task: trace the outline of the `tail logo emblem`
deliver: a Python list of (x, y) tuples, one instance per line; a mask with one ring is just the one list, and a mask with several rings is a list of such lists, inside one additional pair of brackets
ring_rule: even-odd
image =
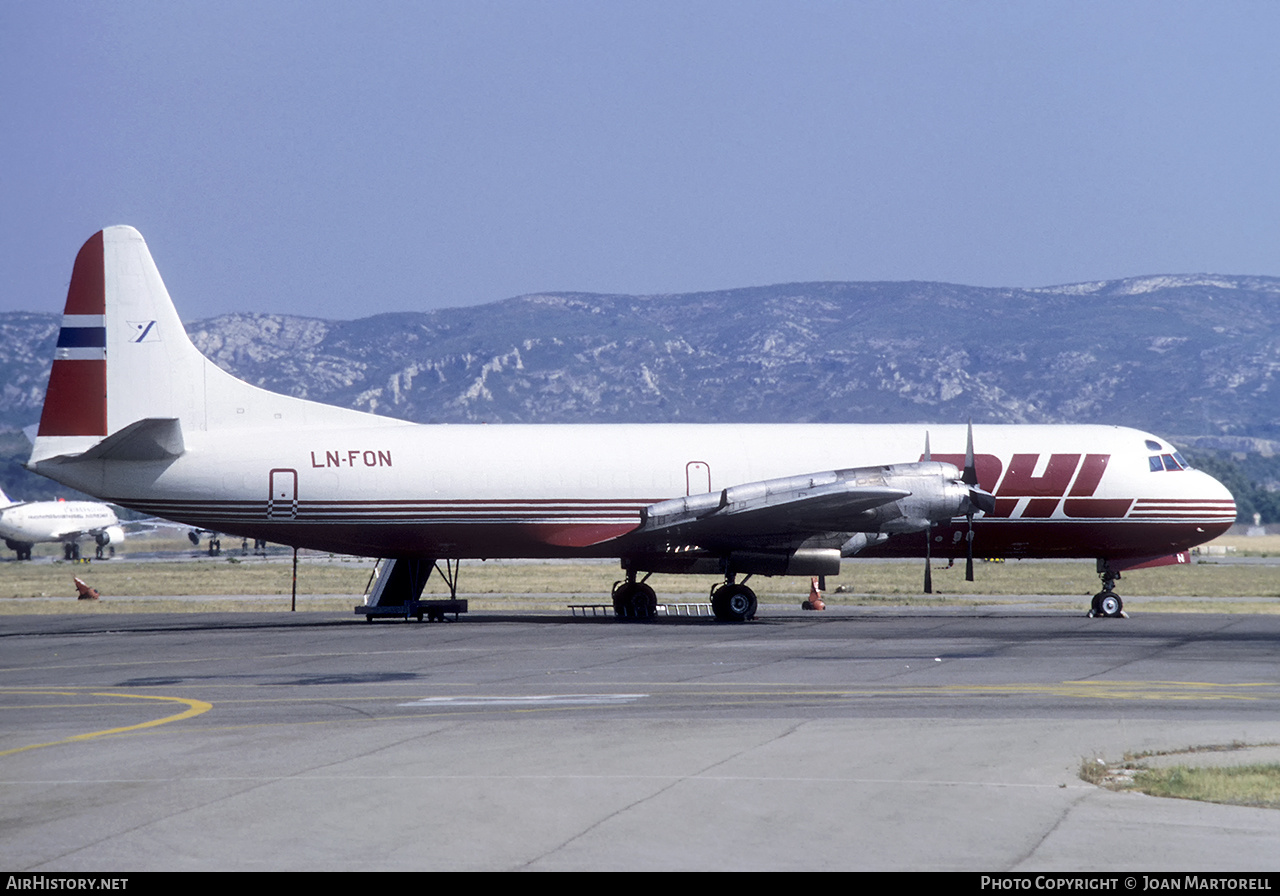
[(156, 322), (154, 319), (149, 321), (129, 321), (130, 327), (139, 334), (129, 341), (135, 343), (152, 342), (159, 341), (159, 333), (155, 326)]

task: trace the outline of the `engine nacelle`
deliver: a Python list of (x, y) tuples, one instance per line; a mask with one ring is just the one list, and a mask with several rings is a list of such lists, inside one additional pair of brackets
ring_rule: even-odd
[(959, 470), (950, 463), (925, 461), (914, 463), (890, 465), (867, 477), (869, 481), (884, 487), (910, 492), (906, 496), (868, 511), (866, 524), (861, 530), (888, 534), (902, 534), (924, 531), (935, 525), (986, 508), (977, 506), (975, 490), (961, 481)]
[(95, 534), (95, 541), (100, 547), (104, 547), (110, 544), (118, 544), (124, 541), (125, 535), (123, 529), (119, 526), (110, 526)]

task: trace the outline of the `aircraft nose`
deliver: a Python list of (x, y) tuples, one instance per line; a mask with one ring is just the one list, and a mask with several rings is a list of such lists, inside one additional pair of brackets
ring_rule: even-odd
[(1200, 490), (1205, 492), (1205, 497), (1210, 499), (1231, 501), (1234, 507), (1234, 497), (1228, 488), (1218, 480), (1212, 476), (1201, 471), (1195, 471), (1199, 472), (1204, 482)]
[(1194, 485), (1192, 491), (1195, 500), (1200, 503), (1206, 514), (1229, 524), (1235, 522), (1238, 510), (1233, 496), (1229, 489), (1213, 476), (1198, 470), (1191, 470), (1190, 473), (1194, 474)]

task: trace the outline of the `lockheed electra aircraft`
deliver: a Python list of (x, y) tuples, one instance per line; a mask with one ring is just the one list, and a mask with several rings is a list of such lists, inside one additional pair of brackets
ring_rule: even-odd
[(465, 558), (619, 558), (626, 577), (612, 588), (613, 607), (624, 616), (656, 613), (657, 597), (645, 580), (654, 572), (708, 574), (722, 580), (710, 598), (717, 619), (737, 622), (755, 617), (757, 597), (745, 583), (753, 575), (828, 576), (854, 555), (925, 557), (966, 560), (970, 578), (974, 551), (986, 558), (1094, 558), (1104, 586), (1091, 605), (1094, 616), (1122, 615), (1113, 584), (1120, 571), (1175, 555), (1225, 532), (1237, 515), (1232, 495), (1212, 477), (1193, 469), (1160, 437), (1116, 426), (730, 425), (420, 425), (276, 394), (240, 381), (203, 357), (188, 338), (142, 237), (131, 227), (116, 225), (91, 236), (76, 258), (30, 469), (104, 500), (208, 530), (317, 550), (387, 558), (370, 601), (409, 606), (433, 570)]

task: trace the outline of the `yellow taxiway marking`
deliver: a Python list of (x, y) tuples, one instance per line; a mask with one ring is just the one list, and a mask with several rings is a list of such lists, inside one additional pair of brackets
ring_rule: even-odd
[(142, 723), (80, 734), (52, 742), (29, 745), (0, 751), (0, 758), (29, 750), (77, 742), (108, 735), (125, 733), (150, 728), (200, 715), (212, 708), (212, 703), (188, 698), (108, 692), (90, 692), (47, 690), (4, 689), (6, 693), (74, 697), (87, 696), (133, 700), (148, 700), (184, 704), (187, 708), (179, 713)]

